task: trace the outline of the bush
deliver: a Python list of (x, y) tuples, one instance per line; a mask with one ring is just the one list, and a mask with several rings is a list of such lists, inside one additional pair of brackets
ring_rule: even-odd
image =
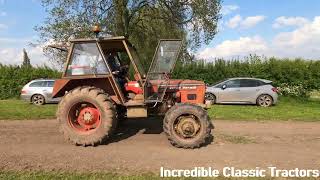
[(281, 95), (285, 96), (300, 97), (307, 97), (309, 93), (309, 92), (302, 84), (296, 85), (290, 85), (286, 83), (283, 84), (281, 84), (278, 88), (280, 96)]
[(0, 64), (0, 99), (5, 99), (19, 97), (21, 89), (25, 84), (34, 79), (41, 78), (57, 78), (61, 76), (60, 72), (54, 70), (47, 67), (28, 67), (14, 66), (10, 65), (8, 66)]

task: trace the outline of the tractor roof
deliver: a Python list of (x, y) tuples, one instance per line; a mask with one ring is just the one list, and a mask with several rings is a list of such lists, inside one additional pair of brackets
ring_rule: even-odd
[(103, 37), (88, 39), (89, 38), (73, 39), (69, 41), (72, 42), (80, 42), (93, 41), (104, 42), (113, 41), (117, 41), (126, 40), (128, 39), (123, 36), (118, 36), (116, 37)]

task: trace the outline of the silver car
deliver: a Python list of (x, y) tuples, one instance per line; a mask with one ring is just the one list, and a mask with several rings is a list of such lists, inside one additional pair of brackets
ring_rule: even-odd
[(21, 98), (27, 101), (31, 102), (36, 105), (42, 105), (46, 103), (57, 103), (59, 102), (61, 98), (52, 98), (53, 85), (54, 85), (55, 80), (53, 79), (35, 79), (37, 80), (33, 80), (24, 86), (21, 91)]
[(230, 104), (256, 104), (260, 106), (267, 107), (277, 103), (278, 99), (277, 88), (272, 86), (272, 81), (262, 79), (250, 78), (231, 78), (210, 86), (208, 86), (206, 92), (206, 99), (213, 103)]

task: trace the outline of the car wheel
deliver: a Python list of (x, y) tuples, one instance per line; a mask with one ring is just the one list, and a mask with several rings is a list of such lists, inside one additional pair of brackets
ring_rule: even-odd
[(32, 96), (31, 101), (33, 104), (38, 105), (44, 105), (45, 103), (45, 97), (44, 96), (39, 94), (36, 94)]
[(272, 105), (273, 104), (273, 100), (271, 96), (270, 95), (262, 94), (264, 95), (260, 95), (257, 99), (257, 105), (263, 107), (268, 107)]
[(215, 94), (214, 96), (212, 93), (205, 93), (205, 100), (211, 101), (212, 104), (215, 104), (216, 100)]

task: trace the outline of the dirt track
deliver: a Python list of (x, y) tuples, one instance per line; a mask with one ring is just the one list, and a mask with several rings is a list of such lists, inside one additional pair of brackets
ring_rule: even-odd
[(320, 123), (276, 122), (265, 123), (253, 122), (215, 121), (215, 138), (212, 144), (197, 150), (190, 150), (178, 149), (171, 146), (162, 132), (160, 120), (133, 120), (126, 122), (109, 144), (96, 147), (76, 147), (65, 142), (62, 136), (57, 130), (57, 124), (55, 120), (40, 120), (38, 121), (0, 121), (0, 170), (22, 170), (26, 169), (39, 170), (62, 170), (91, 171), (101, 170), (105, 171), (112, 170), (133, 172), (140, 171), (149, 171), (158, 172), (161, 166), (168, 168), (190, 168), (202, 166), (207, 167), (221, 168), (225, 166), (234, 166), (240, 168), (249, 168), (273, 166), (280, 168), (320, 168)]

